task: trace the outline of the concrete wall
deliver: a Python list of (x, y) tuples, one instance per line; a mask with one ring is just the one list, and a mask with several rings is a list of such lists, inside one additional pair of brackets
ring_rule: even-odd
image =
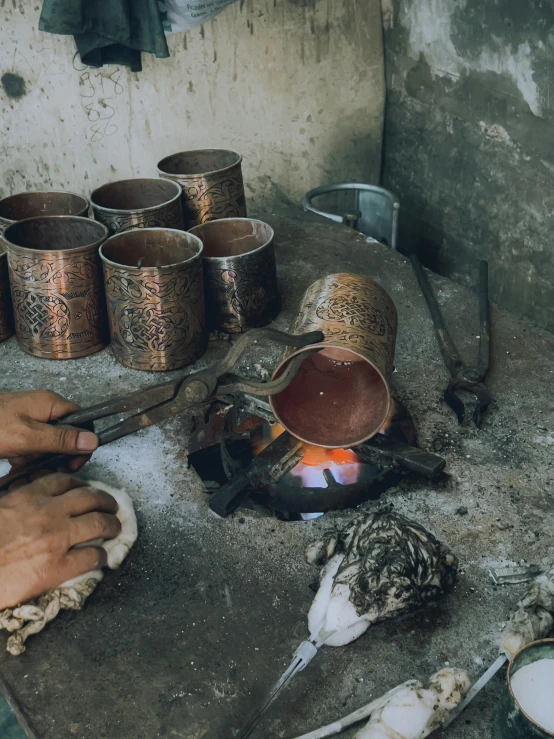
[(547, 0), (384, 0), (385, 39), (388, 98), (387, 104), (384, 161), (384, 184), (398, 193), (401, 201), (402, 240), (405, 246), (421, 242), (426, 263), (433, 268), (463, 282), (474, 282), (478, 258), (490, 259), (493, 297), (502, 305), (554, 331), (554, 66), (554, 3)]
[(296, 202), (306, 190), (327, 182), (354, 178), (374, 182), (379, 178), (384, 92), (380, 0), (239, 0), (205, 27), (170, 37), (171, 58), (163, 61), (143, 55), (143, 72), (136, 74), (114, 66), (97, 70), (84, 68), (75, 54), (74, 39), (37, 32), (40, 2), (9, 0), (0, 4), (0, 124), (0, 196), (27, 189), (64, 188), (86, 193), (106, 181), (130, 176), (155, 174), (155, 163), (164, 155), (187, 148), (228, 147), (243, 153), (249, 205), (259, 212), (289, 200)]

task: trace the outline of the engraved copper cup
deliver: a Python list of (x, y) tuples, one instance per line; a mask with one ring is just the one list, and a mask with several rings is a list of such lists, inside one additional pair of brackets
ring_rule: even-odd
[(106, 227), (87, 218), (72, 216), (43, 216), (17, 222), (6, 229), (2, 237), (8, 252), (9, 273), (17, 339), (22, 349), (35, 356), (54, 359), (68, 359), (87, 356), (102, 349), (107, 343), (107, 323), (98, 248), (108, 236)]
[(133, 369), (155, 371), (178, 369), (194, 362), (204, 353), (207, 345), (204, 312), (204, 298), (201, 260), (202, 242), (195, 236), (178, 230), (157, 228), (128, 231), (111, 237), (99, 250), (103, 266), (113, 352), (118, 362)]
[(274, 235), (273, 229), (266, 223), (253, 219), (234, 218), (207, 222), (189, 231), (201, 239), (204, 246), (203, 261), (207, 319), (209, 328), (231, 333), (240, 333), (249, 329), (267, 325), (279, 314), (280, 306), (273, 239)]
[(35, 191), (19, 193), (3, 198), (0, 202), (0, 235), (7, 226), (17, 221), (40, 216), (50, 216), (63, 215), (88, 217), (90, 203), (86, 198), (73, 193), (61, 191)]
[(279, 423), (294, 436), (309, 444), (330, 448), (346, 448), (358, 445), (375, 435), (385, 424), (391, 404), (390, 380), (392, 375), (397, 326), (397, 313), (392, 299), (380, 285), (367, 277), (354, 274), (334, 274), (318, 280), (307, 289), (290, 332), (298, 334), (314, 330), (323, 331), (325, 338), (323, 343), (298, 350), (286, 349), (273, 375), (279, 377), (292, 356), (321, 347), (321, 351), (307, 357), (291, 384), (282, 392), (270, 398), (271, 409)]
[(91, 202), (95, 219), (105, 224), (108, 228), (111, 235), (132, 229), (143, 228), (157, 228), (184, 229), (181, 199), (182, 190), (179, 184), (168, 179), (144, 178), (135, 178), (106, 184), (95, 190), (91, 195)]
[(179, 152), (164, 158), (158, 164), (158, 174), (162, 177), (174, 180), (181, 185), (183, 192), (183, 212), (186, 229), (214, 219), (241, 217), (247, 217), (246, 203), (241, 165), (242, 157), (233, 151), (214, 149)]
[[(74, 193), (59, 191), (35, 191), (15, 194), (0, 200), (0, 235), (11, 224), (21, 220), (44, 215), (70, 215), (87, 217), (89, 208), (89, 201), (83, 197)], [(0, 292), (0, 342), (14, 333), (13, 322), (13, 311), (11, 303), (8, 274), (7, 257), (0, 246)]]
[(7, 255), (2, 245), (0, 245), (0, 341), (7, 339), (14, 333), (13, 320), (13, 313), (11, 300), (8, 270)]

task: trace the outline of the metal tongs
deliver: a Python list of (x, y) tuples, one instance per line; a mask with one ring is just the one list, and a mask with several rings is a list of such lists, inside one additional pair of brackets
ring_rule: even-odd
[[(275, 395), (285, 389), (292, 381), (304, 359), (311, 355), (308, 351), (292, 357), (280, 377), (268, 382), (259, 382), (231, 374), (232, 370), (248, 346), (263, 340), (269, 340), (279, 345), (300, 348), (323, 342), (323, 333), (316, 331), (301, 335), (293, 335), (267, 328), (249, 330), (233, 344), (224, 358), (210, 367), (188, 375), (182, 375), (173, 380), (118, 398), (111, 399), (67, 415), (57, 423), (89, 427), (96, 421), (115, 415), (131, 413), (128, 417), (97, 433), (100, 447), (139, 430), (160, 423), (188, 409), (205, 406), (217, 400), (228, 402), (230, 397), (238, 393), (247, 393), (259, 396)], [(0, 478), (0, 490), (38, 470), (63, 468), (72, 457), (61, 455), (46, 455)]]
[(432, 318), (439, 347), (445, 364), (450, 373), (451, 379), (444, 392), (444, 400), (456, 414), (459, 423), (463, 423), (466, 411), (464, 402), (455, 394), (459, 390), (465, 390), (476, 396), (478, 402), (473, 414), (474, 424), (479, 427), (483, 416), (492, 401), (492, 396), (483, 382), (488, 372), (490, 349), (490, 332), (488, 302), (488, 263), (484, 260), (480, 262), (479, 283), (479, 313), (480, 329), (477, 362), (474, 366), (464, 364), (447, 330), (439, 305), (426, 274), (416, 254), (410, 253), (410, 259), (422, 292), (427, 302)]

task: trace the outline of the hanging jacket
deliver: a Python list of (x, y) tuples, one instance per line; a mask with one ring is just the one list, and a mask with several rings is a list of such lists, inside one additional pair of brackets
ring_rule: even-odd
[(73, 35), (83, 64), (94, 67), (100, 67), (105, 64), (117, 64), (129, 66), (135, 72), (142, 70), (141, 52), (148, 52), (160, 58), (169, 57), (169, 52), (157, 0), (44, 0), (39, 23), (39, 30), (56, 34)]

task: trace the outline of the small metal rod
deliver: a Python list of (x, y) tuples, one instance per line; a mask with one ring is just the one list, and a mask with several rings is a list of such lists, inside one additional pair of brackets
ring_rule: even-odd
[(478, 349), (477, 371), (482, 380), (485, 376), (489, 368), (490, 354), (490, 332), (489, 309), (488, 284), (488, 263), (485, 259), (480, 262), (479, 281), (479, 307), (480, 335)]
[(431, 316), (440, 350), (445, 363), (451, 374), (453, 376), (464, 366), (456, 348), (449, 334), (440, 309), (438, 302), (423, 268), (416, 254), (411, 252), (410, 259), (421, 290), (426, 300)]

